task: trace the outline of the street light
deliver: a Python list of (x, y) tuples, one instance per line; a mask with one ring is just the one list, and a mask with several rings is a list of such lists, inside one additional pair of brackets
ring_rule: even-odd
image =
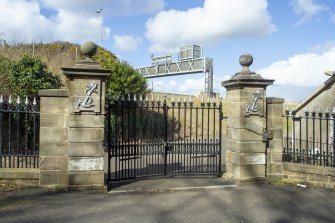
[(95, 12), (99, 14), (100, 14), (100, 47), (102, 47), (102, 35), (103, 21), (103, 12), (102, 14), (103, 9), (100, 9)]

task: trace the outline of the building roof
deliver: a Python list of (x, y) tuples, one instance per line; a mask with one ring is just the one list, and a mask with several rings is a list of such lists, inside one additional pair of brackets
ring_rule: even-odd
[[(307, 105), (318, 96), (323, 92), (328, 89), (334, 84), (335, 80), (335, 72), (332, 72), (331, 75), (331, 77), (324, 82), (321, 86), (305, 99), (299, 104), (298, 105), (293, 111), (294, 113), (298, 112)], [(328, 74), (327, 72), (326, 74)]]

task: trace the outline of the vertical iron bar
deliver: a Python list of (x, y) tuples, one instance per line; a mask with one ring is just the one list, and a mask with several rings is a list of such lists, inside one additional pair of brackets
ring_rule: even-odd
[(109, 182), (111, 179), (111, 122), (111, 107), (110, 94), (108, 94), (107, 97), (107, 111), (106, 115), (107, 115), (106, 119), (107, 123), (107, 132), (106, 130), (107, 136), (107, 141), (108, 159), (108, 172), (107, 174), (108, 178), (107, 178)]
[(2, 135), (3, 121), (2, 123), (3, 117), (3, 101), (4, 103), (3, 98), (1, 94), (0, 99), (0, 168), (4, 167), (1, 165), (3, 165), (2, 162), (2, 154), (3, 156), (2, 151)]
[(167, 174), (167, 160), (168, 140), (168, 123), (167, 110), (166, 95), (164, 95), (163, 107), (164, 117), (164, 141), (165, 145), (164, 152), (164, 170), (163, 175), (166, 176)]
[(289, 147), (288, 149), (289, 145), (289, 118), (290, 110), (289, 112), (288, 107), (285, 112), (286, 118), (286, 155), (284, 150), (284, 153), (285, 157), (284, 157), (285, 159), (283, 160), (288, 161), (290, 160), (287, 160), (288, 155), (289, 157)]
[(20, 130), (20, 100), (18, 96), (16, 111), (17, 109), (16, 116), (17, 114), (16, 119), (17, 124), (16, 127), (16, 149), (17, 161), (17, 165), (16, 167), (20, 168), (19, 163), (20, 163), (19, 161), (22, 154), (19, 153), (19, 146)]
[(8, 160), (9, 168), (13, 167), (11, 165), (11, 160), (13, 153), (12, 155), (11, 139), (11, 117), (12, 107), (11, 100), (11, 96), (10, 96), (8, 104), (8, 112), (9, 110), (8, 117), (8, 127), (9, 125), (8, 129), (9, 133), (8, 138), (8, 144), (9, 158)]
[(190, 98), (190, 103), (189, 101), (190, 109), (190, 136), (189, 143), (190, 141), (189, 148), (189, 171), (192, 172), (192, 155), (193, 151), (192, 136), (193, 132), (192, 125), (192, 115), (193, 109), (192, 111), (193, 105), (193, 103), (191, 97)]
[(203, 150), (204, 146), (203, 147), (204, 143), (204, 108), (205, 104), (202, 98), (201, 109), (201, 145), (202, 143), (201, 148), (201, 172), (203, 172), (203, 164), (204, 148)]
[(295, 122), (296, 118), (295, 116), (295, 112), (292, 112), (292, 125), (293, 129), (292, 132), (293, 130), (292, 135), (292, 140), (293, 144), (292, 146), (293, 148), (292, 147), (293, 153), (293, 162), (296, 162), (295, 143), (296, 143), (295, 134)]
[(126, 155), (127, 165), (127, 169), (126, 173), (128, 180), (130, 177), (130, 161), (131, 163), (130, 156), (130, 125), (130, 111), (131, 101), (130, 96), (128, 93), (127, 108), (127, 151)]
[(312, 143), (313, 149), (312, 147), (313, 153), (313, 165), (315, 165), (315, 119), (316, 113), (314, 107), (313, 110), (311, 114), (312, 114), (312, 132), (313, 130), (312, 135)]
[(187, 164), (186, 155), (187, 148), (186, 139), (186, 132), (187, 128), (186, 125), (187, 121), (186, 123), (187, 115), (187, 103), (184, 97), (184, 133), (183, 148), (182, 146), (183, 151), (182, 151), (184, 159), (183, 157), (183, 173), (186, 173)]
[(308, 162), (309, 164), (309, 160), (310, 160), (308, 156), (309, 147), (308, 145), (308, 140), (309, 142), (308, 138), (309, 136), (308, 132), (309, 134), (308, 125), (309, 117), (308, 119), (309, 113), (308, 109), (306, 109), (305, 113), (306, 129), (306, 149), (307, 153), (306, 155), (306, 159)]
[(299, 159), (299, 163), (303, 162), (302, 161), (302, 118), (300, 114), (299, 121), (299, 157), (298, 155)]
[(207, 162), (206, 160), (207, 166), (207, 170), (208, 172), (210, 167), (209, 166), (210, 148), (209, 144), (210, 146), (210, 138), (209, 140), (210, 136), (210, 97), (208, 97), (207, 108), (207, 140), (208, 146), (206, 146), (207, 152)]
[(136, 141), (137, 139), (136, 134), (138, 130), (136, 124), (136, 111), (137, 107), (136, 94), (134, 97), (134, 103), (133, 101), (134, 109), (134, 116), (133, 114), (134, 120), (134, 130), (133, 135), (134, 133), (133, 140), (134, 144), (133, 149), (133, 177), (136, 177), (136, 172), (137, 150), (137, 141)]
[(325, 115), (326, 119), (326, 164), (324, 165), (329, 166), (329, 112), (327, 108)]
[[(36, 130), (37, 132), (36, 123), (36, 117), (37, 107), (36, 98), (34, 98), (33, 105), (33, 153), (34, 157), (36, 154)], [(36, 161), (34, 158), (33, 166), (36, 167)]]
[(333, 165), (332, 165), (334, 168), (335, 164), (335, 108), (334, 106), (332, 114), (333, 124), (333, 140), (332, 145), (333, 143), (332, 147), (333, 145), (332, 157), (333, 155), (332, 159), (333, 157)]
[(178, 174), (180, 171), (180, 142), (181, 144), (180, 135), (181, 126), (180, 119), (180, 114), (181, 106), (180, 97), (178, 97), (178, 104), (177, 102), (178, 106), (178, 147), (177, 154), (178, 158), (177, 169)]
[(222, 157), (221, 158), (222, 154), (222, 122), (223, 118), (222, 107), (222, 98), (220, 98), (219, 107), (219, 157), (218, 176), (221, 176), (222, 175), (222, 171), (221, 166), (222, 165), (221, 161)]
[(319, 165), (322, 166), (322, 157), (323, 159), (322, 154), (323, 154), (322, 145), (322, 120), (323, 116), (321, 108), (321, 106), (318, 114), (319, 116), (319, 128), (320, 144), (319, 156), (320, 160)]

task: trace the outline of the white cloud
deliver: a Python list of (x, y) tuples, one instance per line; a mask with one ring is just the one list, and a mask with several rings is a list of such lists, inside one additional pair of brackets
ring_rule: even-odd
[(258, 71), (265, 78), (275, 79), (275, 85), (285, 85), (301, 87), (315, 87), (321, 85), (328, 77), (323, 72), (330, 70), (335, 70), (335, 47), (323, 53), (310, 53), (294, 55), (286, 60), (276, 62), (267, 67)]
[(300, 20), (295, 24), (298, 25), (299, 25), (303, 23), (320, 13), (320, 12), (328, 10), (328, 8), (327, 6), (315, 3), (314, 0), (292, 0), (290, 3), (290, 8), (291, 6), (293, 10), (296, 15), (300, 16)]
[(125, 51), (132, 51), (136, 50), (138, 46), (142, 41), (143, 40), (139, 37), (135, 37), (131, 35), (115, 35), (113, 36), (114, 42), (114, 47), (120, 50)]
[[(103, 8), (104, 18), (110, 16), (119, 16), (134, 15), (146, 13), (153, 13), (161, 10), (164, 6), (164, 0), (71, 0), (0, 0), (0, 30), (2, 34), (1, 38), (3, 38), (10, 43), (29, 42), (69, 41), (79, 43), (89, 39), (98, 42), (100, 31), (100, 16), (96, 13), (96, 9)], [(103, 26), (103, 40), (109, 39), (111, 28)], [(43, 12), (47, 9), (47, 13)]]
[(51, 9), (62, 10), (84, 14), (95, 14), (98, 9), (102, 8), (103, 10), (104, 16), (122, 16), (144, 14), (149, 13), (153, 13), (163, 9), (164, 5), (164, 0), (93, 0), (39, 0), (46, 7)]
[(199, 78), (201, 79), (187, 79), (180, 81), (177, 85), (176, 81), (172, 80), (168, 81), (163, 81), (159, 80), (153, 82), (153, 87), (155, 92), (168, 92), (178, 94), (187, 94), (194, 95), (204, 91), (204, 78)]
[(276, 27), (271, 22), (271, 17), (267, 10), (267, 0), (205, 0), (203, 7), (192, 8), (185, 11), (172, 10), (160, 12), (152, 18), (149, 19), (146, 24), (146, 37), (151, 41), (152, 45), (150, 49), (151, 52), (163, 52), (171, 51), (180, 45), (193, 43), (200, 44), (208, 43), (225, 38), (248, 37), (263, 37), (276, 31)]

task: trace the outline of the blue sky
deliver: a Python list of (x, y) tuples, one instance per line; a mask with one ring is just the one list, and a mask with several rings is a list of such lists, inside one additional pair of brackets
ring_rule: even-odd
[[(93, 40), (99, 43), (99, 30), (100, 18), (95, 10), (103, 8), (103, 46), (113, 52), (120, 58), (127, 61), (135, 67), (147, 66), (151, 64), (150, 54), (159, 55), (177, 52), (178, 46), (186, 44), (199, 44), (204, 46), (204, 56), (214, 58), (214, 91), (224, 94), (224, 89), (220, 86), (222, 81), (227, 79), (241, 69), (238, 60), (240, 54), (248, 52), (254, 56), (254, 63), (251, 68), (266, 78), (276, 79), (275, 85), (268, 88), (268, 96), (283, 97), (290, 101), (302, 100), (328, 78), (323, 72), (335, 69), (335, 0), (169, 0), (10, 0), (0, 0), (0, 38), (5, 39), (9, 42), (35, 42), (68, 41), (80, 43), (86, 40)], [(148, 85), (153, 81), (154, 90), (178, 93), (189, 93), (196, 94), (204, 89), (204, 74), (194, 74), (164, 78), (150, 79)]]

